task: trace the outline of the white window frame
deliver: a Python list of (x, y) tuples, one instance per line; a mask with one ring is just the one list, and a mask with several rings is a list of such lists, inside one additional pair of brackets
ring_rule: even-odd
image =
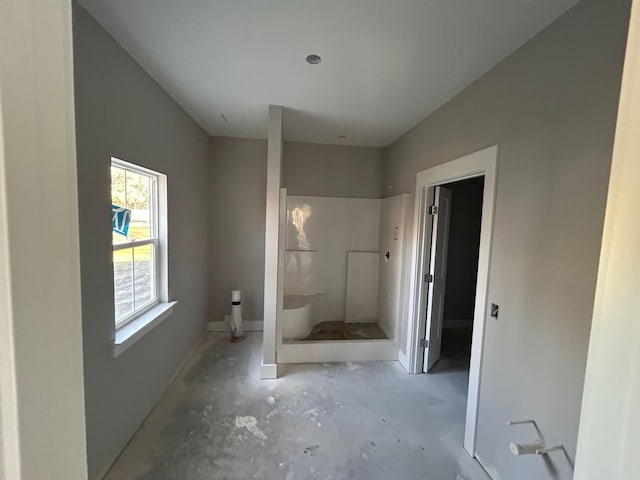
[[(153, 285), (154, 291), (153, 300), (137, 309), (134, 302), (134, 312), (118, 320), (115, 319), (115, 308), (114, 312), (114, 323), (116, 332), (123, 330), (138, 319), (146, 317), (148, 313), (157, 310), (159, 305), (168, 304), (167, 231), (167, 200), (166, 175), (120, 159), (115, 157), (111, 157), (111, 166), (149, 177), (151, 181), (150, 202), (151, 226), (151, 239), (133, 240), (112, 245), (112, 253), (121, 250), (152, 244), (154, 251), (154, 260)], [(113, 271), (112, 278), (115, 287), (115, 275)], [(147, 327), (147, 321), (140, 327)], [(125, 330), (132, 331), (131, 327)], [(162, 308), (163, 313), (167, 308)]]

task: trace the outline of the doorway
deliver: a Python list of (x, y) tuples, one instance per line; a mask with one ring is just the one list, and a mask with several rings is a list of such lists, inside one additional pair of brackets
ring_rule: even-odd
[(424, 356), (423, 373), (437, 373), (456, 370), (468, 371), (470, 366), (475, 298), (479, 256), (484, 176), (480, 176), (434, 187), (437, 207), (431, 215), (433, 225), (431, 246), (432, 252), (433, 288), (434, 292), (431, 309), (426, 305), (431, 318), (427, 318), (427, 327), (424, 344), (429, 346)]
[(446, 278), (446, 248), (448, 244), (449, 216), (440, 212), (450, 209), (453, 197), (445, 186), (459, 181), (481, 177), (483, 182), (480, 230), (474, 295), (468, 389), (464, 441), (464, 449), (475, 458), (476, 431), (484, 328), (487, 315), (487, 291), (494, 209), (498, 146), (493, 146), (417, 173), (414, 213), (414, 236), (412, 246), (411, 281), (409, 291), (409, 327), (407, 331), (408, 353), (405, 366), (411, 374), (427, 371), (436, 364), (441, 354), (442, 328), (445, 304)]

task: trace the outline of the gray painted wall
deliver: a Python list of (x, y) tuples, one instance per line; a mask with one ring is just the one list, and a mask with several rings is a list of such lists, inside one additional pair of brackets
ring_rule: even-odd
[[(230, 290), (236, 288), (243, 289), (243, 319), (248, 320), (263, 320), (264, 272), (264, 254), (267, 141), (224, 137), (211, 137), (209, 144), (209, 163), (211, 264), (209, 304), (212, 321), (221, 321), (229, 311)], [(289, 193), (328, 196), (379, 198), (382, 194), (382, 179), (384, 164), (383, 149), (285, 142), (283, 181)]]
[[(472, 326), (474, 311), (482, 213), (482, 205), (484, 182), (483, 176), (471, 179), (455, 182), (443, 186), (452, 191), (452, 198), (450, 216), (449, 238), (443, 326)], [(450, 321), (469, 320), (462, 324)]]
[(230, 290), (237, 288), (243, 291), (242, 304), (244, 320), (263, 320), (265, 232), (267, 147), (267, 141), (217, 137), (212, 137), (209, 143), (210, 233), (211, 245), (210, 292), (209, 296), (211, 321), (221, 321), (230, 310)]
[(290, 142), (284, 142), (283, 177), (282, 186), (286, 188), (289, 195), (327, 196), (370, 198), (379, 198), (383, 197), (384, 150), (377, 148)]
[[(207, 315), (208, 247), (208, 167), (207, 152), (208, 136), (178, 106), (108, 35), (82, 8), (74, 5), (74, 54), (81, 261), (85, 384), (89, 469), (93, 478), (114, 460), (162, 394), (177, 368), (204, 333)], [(172, 315), (115, 360), (111, 352), (114, 335), (114, 318), (111, 243), (110, 180), (109, 166), (111, 155), (166, 173), (168, 177), (169, 267), (169, 297), (179, 301)]]
[(542, 478), (572, 478), (568, 462), (562, 455), (523, 458), (510, 455), (508, 442), (533, 440), (534, 430), (506, 425), (513, 418), (536, 418), (549, 444), (563, 443), (574, 458), (607, 187), (629, 12), (628, 0), (585, 0), (389, 147), (385, 183), (396, 185), (395, 192), (413, 192), (416, 172), (497, 143), (499, 147), (497, 200), (489, 285), (489, 301), (500, 304), (500, 320), (487, 319), (479, 410), (478, 454), (496, 479), (538, 480)]

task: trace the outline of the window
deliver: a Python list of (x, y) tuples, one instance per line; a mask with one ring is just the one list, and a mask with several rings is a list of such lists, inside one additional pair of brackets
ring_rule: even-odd
[(116, 327), (122, 327), (160, 302), (163, 281), (162, 276), (161, 260), (166, 243), (162, 237), (164, 218), (160, 195), (164, 195), (164, 175), (112, 157), (111, 168), (112, 227), (115, 320)]

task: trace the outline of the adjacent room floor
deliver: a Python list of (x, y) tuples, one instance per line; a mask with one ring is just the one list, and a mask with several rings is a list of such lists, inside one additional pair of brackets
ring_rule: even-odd
[(261, 334), (251, 334), (240, 343), (231, 344), (226, 335), (210, 335), (201, 345), (106, 476), (107, 480), (143, 479), (156, 480), (242, 480), (253, 479), (278, 480), (309, 479), (414, 480), (487, 480), (482, 470), (462, 449), (467, 380), (466, 368), (450, 368), (445, 372), (428, 375), (408, 375), (397, 362), (292, 365), (283, 367), (282, 378), (275, 380), (259, 380)]

